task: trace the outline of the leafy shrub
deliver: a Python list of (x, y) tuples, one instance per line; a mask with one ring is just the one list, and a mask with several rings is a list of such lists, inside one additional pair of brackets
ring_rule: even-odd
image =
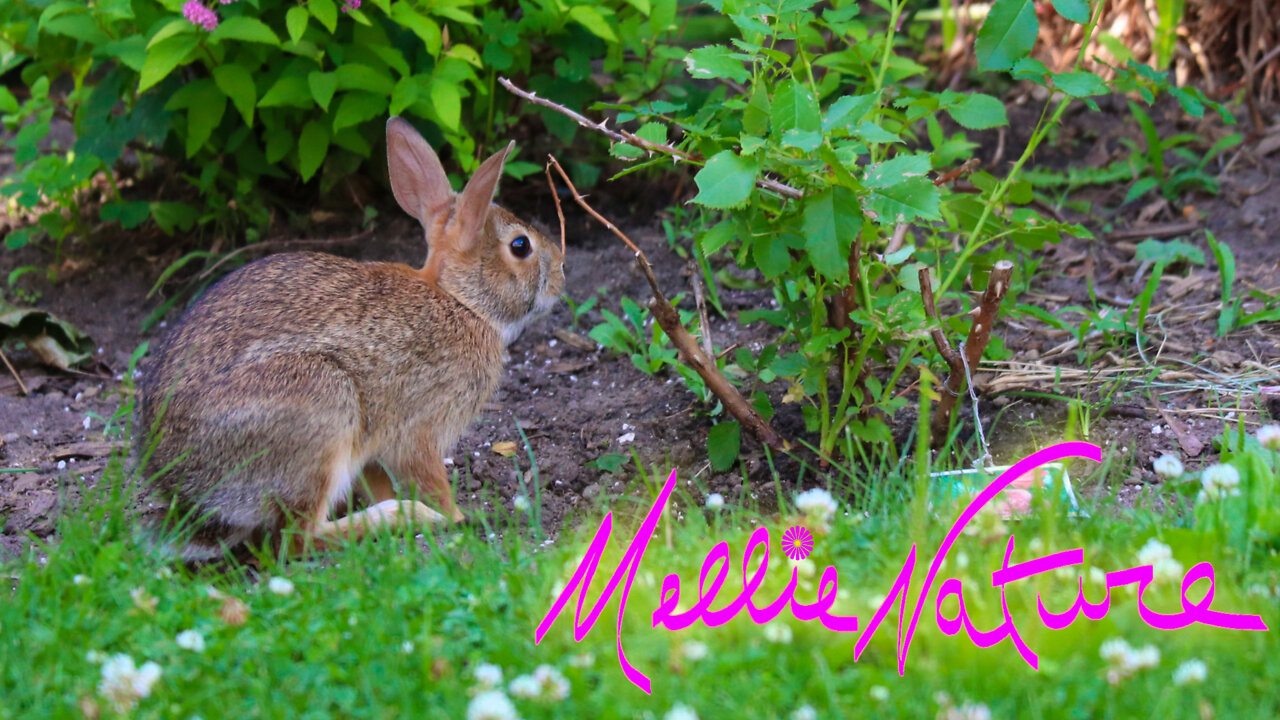
[[(39, 228), (59, 244), (68, 234), (85, 230), (80, 210), (91, 182), (132, 150), (146, 169), (152, 153), (182, 160), (182, 181), (201, 198), (200, 206), (123, 200), (114, 186), (104, 193), (99, 219), (134, 228), (150, 218), (167, 233), (213, 222), (228, 230), (245, 221), (266, 225), (269, 188), (317, 178), (323, 190), (375, 158), (387, 114), (405, 114), (423, 121), (432, 143), (448, 145), (462, 171), (471, 171), (485, 147), (504, 140), (515, 118), (493, 91), (497, 73), (527, 78), (531, 87), (569, 101), (590, 102), (602, 92), (591, 76), (597, 60), (605, 72), (624, 77), (609, 92), (631, 98), (663, 81), (668, 60), (653, 51), (654, 39), (674, 23), (677, 0), (539, 3), (391, 0), (309, 0), (305, 3), (261, 0), (202, 5), (198, 0), (104, 0), (99, 2), (19, 0), (0, 7), (0, 72), (17, 71), (31, 95), (22, 100), (0, 87), (0, 107), (6, 127), (18, 130), (13, 140), (17, 170), (0, 191), (11, 202), (39, 216)], [(40, 149), (55, 116), (75, 123), (75, 146)], [(567, 143), (577, 127), (549, 114), (547, 128)], [(517, 177), (537, 169), (531, 162), (512, 162), (506, 168)], [(10, 248), (29, 242), (30, 230), (9, 234)], [(73, 87), (64, 94), (49, 89), (64, 79)]]
[[(738, 365), (766, 383), (781, 379), (790, 385), (783, 402), (800, 401), (808, 429), (819, 434), (819, 453), (828, 458), (838, 447), (889, 439), (888, 417), (907, 403), (897, 382), (911, 365), (933, 356), (918, 278), (925, 267), (936, 292), (955, 291), (965, 277), (979, 290), (994, 262), (1057, 241), (1064, 232), (1087, 236), (1085, 229), (1044, 218), (1032, 206), (1032, 188), (1019, 171), (1074, 101), (1097, 107), (1093, 97), (1112, 92), (1134, 92), (1149, 103), (1162, 88), (1176, 95), (1188, 112), (1202, 115), (1205, 101), (1198, 93), (1169, 86), (1167, 77), (1139, 64), (1117, 69), (1109, 82), (1081, 67), (1055, 73), (1027, 55), (1039, 29), (1031, 0), (998, 0), (977, 35), (978, 70), (1040, 84), (1051, 94), (1027, 146), (1004, 178), (978, 171), (970, 177), (976, 193), (952, 190), (943, 175), (966, 164), (977, 146), (966, 134), (1009, 124), (1002, 101), (986, 93), (926, 90), (922, 66), (897, 52), (909, 41), (899, 29), (908, 3), (898, 0), (877, 2), (886, 15), (864, 17), (858, 3), (788, 0), (772, 5), (749, 0), (717, 0), (711, 4), (735, 25), (730, 43), (695, 48), (683, 59), (690, 77), (715, 84), (700, 99), (620, 105), (619, 121), (639, 121), (638, 136), (661, 145), (679, 128), (672, 152), (698, 165), (694, 202), (707, 210), (708, 223), (693, 247), (700, 260), (726, 253), (738, 268), (757, 271), (772, 284), (777, 308), (742, 312), (741, 322), (768, 321), (782, 332), (757, 355), (738, 350)], [(1097, 3), (1054, 2), (1063, 17), (1086, 26), (1086, 46), (1095, 26)], [(671, 163), (662, 152), (646, 160), (628, 147), (616, 154), (646, 168)], [(957, 316), (944, 321), (948, 333), (966, 332), (968, 325)], [(888, 382), (870, 370), (886, 367)]]

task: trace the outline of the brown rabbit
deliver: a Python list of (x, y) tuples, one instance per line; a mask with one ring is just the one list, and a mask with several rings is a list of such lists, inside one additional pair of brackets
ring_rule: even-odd
[[(528, 321), (553, 306), (563, 287), (563, 249), (492, 202), (510, 146), (485, 160), (460, 194), (453, 192), (436, 154), (409, 123), (395, 116), (387, 124), (389, 173), (396, 202), (423, 225), (430, 252), (422, 270), (398, 263), (360, 262), (315, 252), (269, 256), (233, 272), (204, 294), (156, 347), (153, 361), (140, 383), (143, 426), (138, 443), (152, 489), (165, 508), (195, 523), (195, 535), (180, 552), (191, 561), (220, 556), (225, 549), (276, 537), (291, 516), (305, 534), (319, 543), (338, 535), (359, 536), (376, 524), (464, 519), (455, 504), (443, 458), (498, 386), (506, 347)], [(366, 483), (377, 505), (331, 522), (330, 510)], [(390, 478), (382, 468), (439, 507), (439, 514), (419, 502), (395, 500)]]

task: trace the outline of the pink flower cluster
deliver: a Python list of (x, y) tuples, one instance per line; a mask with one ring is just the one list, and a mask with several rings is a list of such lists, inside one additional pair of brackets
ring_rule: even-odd
[(183, 7), (183, 15), (191, 23), (211, 32), (216, 29), (218, 22), (218, 18), (215, 12), (211, 9), (207, 7), (199, 0), (188, 0)]
[(343, 4), (341, 10), (344, 13), (359, 9), (361, 5), (361, 0), (343, 0)]

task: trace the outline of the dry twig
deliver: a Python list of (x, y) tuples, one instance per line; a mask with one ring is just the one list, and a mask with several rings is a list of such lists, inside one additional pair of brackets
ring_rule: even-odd
[(762, 443), (775, 450), (786, 450), (788, 446), (784, 439), (765, 421), (718, 369), (713, 355), (706, 353), (682, 325), (679, 314), (662, 292), (651, 265), (644, 254), (629, 237), (590, 206), (576, 188), (555, 157), (548, 155), (548, 166), (554, 168), (568, 187), (575, 202), (586, 212), (622, 241), (634, 254), (639, 268), (650, 286), (653, 297), (650, 307), (656, 321), (668, 335), (678, 350), (681, 360), (694, 369), (733, 417)]
[(5, 365), (16, 380), (18, 385), (24, 396), (29, 395), (29, 391), (23, 380), (2, 350), (0, 350), (0, 359), (2, 359)]

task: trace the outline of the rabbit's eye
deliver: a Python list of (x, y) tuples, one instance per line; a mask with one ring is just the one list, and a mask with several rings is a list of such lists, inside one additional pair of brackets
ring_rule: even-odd
[(511, 241), (510, 246), (512, 253), (518, 258), (522, 259), (528, 257), (532, 251), (532, 244), (528, 237), (521, 235)]

